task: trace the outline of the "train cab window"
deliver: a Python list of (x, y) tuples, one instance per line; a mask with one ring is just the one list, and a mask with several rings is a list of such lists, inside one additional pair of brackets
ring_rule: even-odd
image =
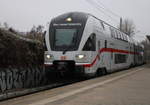
[(88, 39), (83, 48), (83, 51), (96, 51), (96, 35), (94, 34), (92, 34)]
[(63, 46), (61, 45), (69, 46), (73, 45), (75, 42), (75, 37), (77, 33), (77, 30), (75, 29), (56, 29), (55, 36), (55, 46)]

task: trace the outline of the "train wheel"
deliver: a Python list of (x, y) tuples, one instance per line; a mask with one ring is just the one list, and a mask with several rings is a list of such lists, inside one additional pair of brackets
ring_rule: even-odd
[(102, 75), (106, 75), (107, 73), (107, 72), (106, 68), (103, 68), (102, 71)]
[(100, 76), (108, 74), (107, 73), (106, 69), (104, 68), (100, 68), (102, 69), (98, 69), (97, 72), (97, 76)]
[(97, 77), (101, 76), (100, 69), (97, 69), (97, 71), (95, 75), (95, 77)]

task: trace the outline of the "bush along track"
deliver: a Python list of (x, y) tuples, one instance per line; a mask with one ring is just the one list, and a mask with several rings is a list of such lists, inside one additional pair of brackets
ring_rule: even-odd
[(43, 53), (44, 55), (43, 43), (37, 40), (29, 39), (26, 38), (16, 33), (12, 32), (9, 30), (0, 29), (0, 99), (4, 99), (8, 97), (8, 94), (14, 96), (16, 96), (16, 94), (12, 94), (10, 93), (15, 93), (16, 91), (21, 90), (39, 87), (47, 85), (47, 79), (45, 71), (43, 68)]

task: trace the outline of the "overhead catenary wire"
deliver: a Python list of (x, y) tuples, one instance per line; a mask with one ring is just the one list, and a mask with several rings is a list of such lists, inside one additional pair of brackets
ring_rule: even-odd
[(87, 2), (91, 5), (95, 7), (94, 8), (98, 9), (100, 11), (105, 15), (118, 24), (119, 24), (118, 21), (111, 16), (107, 13), (105, 11), (107, 10), (103, 9), (105, 8), (101, 6), (94, 1), (92, 0), (84, 0)]
[(108, 12), (115, 16), (119, 18), (121, 18), (121, 16), (117, 14), (104, 5), (100, 0), (96, 0), (103, 8), (104, 9)]

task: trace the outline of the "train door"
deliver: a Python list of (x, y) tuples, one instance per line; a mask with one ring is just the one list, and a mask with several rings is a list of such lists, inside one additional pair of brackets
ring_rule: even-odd
[[(91, 35), (91, 39), (92, 39), (92, 52), (91, 52), (91, 60), (93, 64), (93, 62), (96, 59), (98, 53), (97, 52), (96, 44), (97, 44), (97, 38), (96, 37), (97, 37), (96, 34), (93, 34)], [(97, 67), (99, 65), (96, 63), (93, 65), (93, 67), (91, 68), (91, 70), (94, 73), (96, 72), (97, 68), (99, 68)], [(98, 62), (96, 61), (96, 62)]]
[(100, 52), (101, 50), (101, 46), (102, 40), (100, 39), (98, 39), (97, 44), (97, 50), (99, 62), (98, 64), (98, 68), (102, 67), (100, 66), (101, 64), (101, 56)]
[[(109, 59), (110, 63), (110, 72), (112, 72), (113, 71), (115, 66), (113, 65), (115, 65), (114, 60), (114, 54), (112, 50), (110, 53), (110, 61)], [(110, 48), (114, 49), (114, 43), (112, 42), (110, 42)]]
[[(105, 67), (109, 73), (110, 69), (111, 71), (111, 53), (110, 52), (106, 52), (104, 53), (105, 57)], [(104, 47), (107, 51), (107, 48), (111, 47), (107, 45), (109, 45), (109, 41), (107, 40), (105, 40), (104, 43)]]

